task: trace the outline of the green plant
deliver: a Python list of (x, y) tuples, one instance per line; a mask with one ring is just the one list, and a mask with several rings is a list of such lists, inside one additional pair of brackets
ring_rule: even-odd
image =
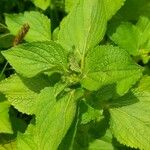
[[(61, 21), (60, 28), (55, 29), (51, 35), (51, 23), (49, 18), (43, 14), (37, 11), (29, 11), (24, 13), (14, 14), (5, 14), (5, 19), (7, 27), (12, 35), (19, 35), (23, 32), (22, 26), (27, 23), (30, 28), (24, 33), (27, 35), (21, 35), (24, 40), (22, 44), (19, 36), (18, 42), (12, 48), (2, 51), (3, 55), (16, 72), (9, 77), (0, 82), (0, 90), (1, 94), (0, 103), (0, 116), (1, 120), (0, 127), (0, 142), (1, 142), (0, 149), (35, 150), (62, 150), (77, 149), (101, 150), (105, 149), (109, 150), (120, 149), (138, 149), (150, 150), (150, 78), (145, 68), (149, 64), (150, 41), (150, 21), (148, 17), (141, 17), (136, 25), (127, 20), (122, 23), (119, 17), (110, 20), (116, 13), (124, 4), (125, 0), (80, 0), (71, 4), (71, 1), (66, 4), (66, 10), (70, 13)], [(34, 0), (35, 4), (45, 10), (50, 5), (50, 1), (43, 2)], [(145, 67), (138, 65), (139, 61), (143, 61)]]

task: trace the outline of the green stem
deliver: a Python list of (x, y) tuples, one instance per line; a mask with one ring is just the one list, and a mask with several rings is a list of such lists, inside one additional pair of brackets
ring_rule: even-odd
[(81, 60), (81, 72), (83, 72), (84, 66), (84, 56)]
[(8, 64), (8, 61), (7, 61), (4, 66), (0, 74), (0, 78), (1, 78)]
[(0, 23), (0, 24), (2, 27), (7, 29), (7, 26), (3, 25), (5, 24)]

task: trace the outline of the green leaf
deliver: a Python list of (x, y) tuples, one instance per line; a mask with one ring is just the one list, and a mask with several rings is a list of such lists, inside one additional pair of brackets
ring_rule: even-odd
[(126, 20), (138, 20), (139, 16), (145, 16), (150, 17), (150, 1), (148, 0), (126, 0), (125, 4), (124, 5), (120, 10), (118, 13), (118, 16)]
[(107, 130), (104, 136), (98, 139), (93, 140), (89, 145), (89, 146), (88, 150), (116, 150), (116, 149), (113, 145), (112, 141), (113, 137), (110, 131), (111, 130)]
[[(111, 116), (110, 121), (110, 127), (112, 132), (119, 142), (128, 146), (136, 148), (143, 149), (147, 150), (150, 149), (150, 116), (150, 89), (150, 77), (148, 76), (149, 77), (144, 77), (140, 83), (138, 88), (132, 89), (130, 93), (129, 93), (124, 97), (120, 97), (122, 98), (118, 99), (118, 103), (122, 104), (122, 101), (126, 101), (122, 107), (111, 108), (109, 111)], [(127, 104), (132, 102), (134, 103), (130, 105)]]
[[(14, 36), (11, 35), (8, 31), (6, 26), (0, 23), (0, 49), (5, 49), (10, 48), (13, 44)], [(1, 59), (0, 61), (1, 63)]]
[[(106, 117), (97, 122), (92, 122), (86, 125), (82, 125), (78, 126), (78, 128), (75, 140), (74, 146), (74, 150), (78, 149), (81, 150), (88, 150), (90, 145), (93, 142), (97, 139), (99, 139), (105, 135), (106, 131), (108, 128), (108, 118), (105, 116)], [(107, 142), (109, 142), (108, 140), (107, 138)], [(101, 148), (103, 147), (99, 147), (99, 149)]]
[(45, 10), (50, 6), (51, 2), (51, 0), (32, 0), (35, 5), (40, 8), (44, 10)]
[(34, 125), (30, 125), (28, 129), (25, 133), (26, 134), (20, 134), (18, 137), (18, 150), (35, 150), (39, 149), (46, 150), (50, 149), (54, 150), (58, 148), (58, 147), (68, 130), (74, 118), (76, 111), (76, 95), (74, 90), (70, 92), (60, 99), (56, 101), (55, 94), (55, 90), (52, 88), (45, 88), (41, 93), (39, 96), (38, 101), (39, 102), (36, 109), (36, 124)]
[[(7, 141), (9, 142), (13, 140), (14, 141), (16, 141), (16, 137), (18, 132), (24, 133), (28, 125), (27, 115), (23, 114), (19, 112), (15, 109), (13, 108), (15, 107), (10, 107), (10, 111), (9, 111), (11, 123), (12, 124), (12, 128), (14, 132), (14, 134), (12, 134), (11, 133), (10, 138), (12, 138), (12, 140), (9, 140)], [(24, 117), (25, 115), (26, 117)]]
[(14, 36), (13, 36), (9, 33), (3, 33), (5, 34), (1, 34), (0, 37), (0, 47), (1, 49), (4, 48), (2, 49), (6, 48), (10, 48), (13, 44)]
[(106, 13), (108, 20), (114, 15), (115, 15), (116, 11), (118, 11), (123, 5), (126, 0), (106, 0), (104, 1), (106, 9), (105, 7), (106, 11)]
[[(0, 64), (4, 62), (4, 58), (2, 54), (1, 53), (0, 51)], [(1, 80), (1, 79), (0, 78), (0, 80)]]
[(12, 75), (12, 76), (0, 82), (0, 92), (1, 92), (6, 95), (6, 97), (10, 103), (12, 105), (17, 109), (22, 112), (28, 114), (33, 114), (34, 112), (34, 108), (36, 104), (36, 99), (38, 94), (40, 90), (46, 86), (49, 86), (49, 83), (47, 78), (43, 75), (29, 79), (21, 77), (20, 77), (17, 75)]
[(144, 64), (145, 62), (145, 64), (149, 62), (150, 58), (150, 54), (149, 56), (150, 52), (150, 19), (146, 17), (140, 17), (140, 18), (137, 23), (136, 25), (138, 29), (139, 29), (141, 33), (140, 38), (140, 54), (139, 54), (141, 57), (143, 61)]
[(72, 123), (72, 124), (69, 129), (67, 133), (63, 139), (61, 143), (58, 148), (58, 150), (73, 150), (73, 146), (75, 141), (75, 138), (79, 124), (79, 119), (80, 121), (79, 117), (80, 113), (79, 115), (79, 106), (77, 109), (76, 115), (73, 122)]
[(113, 32), (112, 28), (115, 26), (111, 25), (111, 27), (108, 31), (109, 36), (112, 41), (120, 47), (128, 51), (130, 55), (137, 56), (142, 59), (144, 63), (147, 63), (149, 61), (150, 57), (149, 58), (150, 46), (150, 21), (148, 18), (144, 17), (140, 17), (136, 25), (134, 25), (128, 22), (125, 22), (120, 25), (117, 28), (116, 26), (116, 30), (113, 34), (112, 32)]
[(52, 34), (52, 39), (53, 41), (57, 41), (58, 39), (59, 30), (60, 30), (58, 26), (57, 28), (55, 28)]
[(51, 29), (50, 21), (47, 17), (42, 14), (38, 12), (32, 11), (28, 12), (25, 12), (23, 15), (22, 13), (18, 14), (7, 14), (5, 15), (6, 23), (8, 27), (8, 28), (13, 35), (17, 35), (19, 31), (20, 31), (22, 27), (25, 23), (29, 24), (30, 28), (26, 36), (25, 35), (25, 40), (29, 42), (36, 41), (50, 41), (51, 37), (51, 32), (50, 27)]
[[(108, 19), (120, 8), (124, 0), (120, 0), (116, 3), (113, 2), (115, 1), (109, 0), (111, 1), (100, 0), (102, 1), (96, 0), (79, 0), (75, 6), (66, 18), (62, 21), (58, 38), (59, 42), (63, 45), (63, 47), (69, 51), (74, 51), (78, 58), (81, 59), (82, 63), (84, 63), (84, 57), (88, 50), (99, 44), (99, 42), (103, 39), (105, 32)], [(113, 4), (113, 9), (112, 7), (111, 3), (112, 4)], [(111, 10), (108, 12), (109, 8)]]
[(40, 73), (45, 71), (60, 72), (66, 71), (67, 65), (67, 54), (66, 52), (60, 45), (53, 42), (48, 41), (46, 42), (34, 42), (20, 45), (10, 49), (11, 50), (3, 51), (2, 53), (15, 70), (22, 75), (28, 77), (32, 77)]
[(82, 102), (80, 106), (80, 111), (82, 112), (81, 119), (81, 124), (86, 124), (92, 121), (98, 121), (104, 118), (103, 113), (103, 111), (101, 110), (95, 109), (86, 103), (84, 102)]
[(76, 0), (65, 0), (65, 10), (66, 12), (70, 12), (71, 11), (73, 7), (77, 2)]
[(0, 23), (0, 33), (4, 33), (8, 31), (6, 26), (4, 24)]
[(12, 138), (12, 135), (5, 134), (1, 134), (0, 137), (0, 150), (16, 150), (16, 140), (15, 142), (14, 138)]
[[(144, 17), (140, 17), (136, 25), (134, 25), (130, 23), (126, 22), (121, 24), (121, 25), (117, 27), (116, 32), (111, 35), (110, 36), (111, 40), (115, 42), (115, 44), (119, 45), (122, 48), (126, 49), (130, 54), (135, 55), (139, 54), (139, 50), (142, 49), (148, 49), (149, 51), (150, 47), (149, 43), (150, 41), (150, 20), (148, 18)], [(110, 32), (109, 34), (111, 34)]]
[(25, 132), (25, 130), (27, 126), (26, 122), (22, 119), (21, 120), (18, 116), (18, 112), (14, 109), (12, 108), (14, 107), (11, 107), (9, 112), (10, 116), (11, 124), (12, 124), (12, 128), (14, 132), (14, 134), (0, 134), (0, 150), (16, 150), (16, 136), (18, 131), (23, 132), (21, 133)]
[(116, 92), (116, 85), (115, 84), (111, 84), (109, 85), (104, 86), (97, 91), (95, 95), (96, 95), (96, 99), (98, 99), (98, 101), (101, 105), (102, 104), (106, 102), (107, 104), (107, 101), (111, 100), (109, 99), (113, 99), (119, 96), (118, 95)]
[(146, 17), (140, 17), (136, 25), (138, 29), (139, 29), (141, 33), (140, 40), (140, 48), (143, 49), (144, 49), (150, 52), (150, 19)]
[(63, 47), (69, 51), (73, 51), (75, 48), (75, 53), (76, 53), (79, 59), (83, 59), (85, 54), (89, 48), (93, 47), (98, 44), (100, 40), (102, 40), (103, 37), (106, 29), (106, 22), (107, 22), (105, 14), (104, 3), (103, 1), (96, 0), (90, 1), (92, 0), (79, 0), (79, 1), (76, 6), (77, 7), (74, 7), (67, 17), (62, 21), (60, 28), (59, 37), (59, 41), (63, 46)]
[(115, 150), (112, 144), (113, 143), (109, 143), (102, 140), (96, 139), (98, 140), (94, 140), (91, 144), (90, 142), (89, 149), (87, 150)]
[(0, 77), (0, 81), (1, 81), (6, 78), (5, 74), (3, 73), (1, 73)]
[[(2, 100), (2, 101), (0, 99), (0, 133), (7, 133), (12, 134), (13, 133), (10, 120), (9, 117), (9, 109), (10, 105), (9, 102), (5, 101)], [(2, 99), (3, 96), (1, 95), (0, 94), (1, 98)]]
[(142, 70), (138, 65), (133, 62), (128, 53), (124, 50), (117, 47), (109, 46), (110, 45), (106, 46), (99, 46), (91, 50), (87, 55), (85, 62), (85, 66), (84, 73), (83, 77), (81, 81), (82, 86), (89, 90), (97, 90), (103, 86), (110, 84), (116, 83), (117, 93), (121, 95), (128, 91), (129, 88), (140, 78), (142, 74), (141, 73)]
[(134, 55), (134, 56), (139, 54), (140, 38), (140, 32), (137, 27), (131, 24), (132, 23), (127, 23), (123, 23), (118, 27), (117, 28), (115, 33), (114, 33), (110, 36), (111, 40), (121, 48), (122, 48), (128, 51), (130, 53), (128, 54)]
[(75, 72), (81, 73), (81, 70), (77, 60), (76, 61), (76, 57), (72, 54), (70, 54), (69, 59), (70, 70), (74, 71)]

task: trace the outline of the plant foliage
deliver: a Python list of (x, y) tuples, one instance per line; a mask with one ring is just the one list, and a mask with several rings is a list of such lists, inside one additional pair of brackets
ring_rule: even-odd
[[(3, 3), (6, 7), (1, 10), (0, 19), (0, 70), (1, 68), (0, 81), (0, 150), (127, 150), (131, 149), (150, 150), (150, 75), (150, 17), (149, 13), (150, 7), (150, 2), (147, 0), (80, 0), (23, 0), (19, 1), (11, 1)], [(9, 2), (12, 4), (10, 7)], [(13, 8), (16, 8), (14, 12)]]

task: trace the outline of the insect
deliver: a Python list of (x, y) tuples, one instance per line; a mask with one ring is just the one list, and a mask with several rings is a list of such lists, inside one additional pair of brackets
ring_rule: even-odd
[(15, 38), (13, 44), (13, 46), (16, 46), (17, 45), (22, 41), (29, 30), (30, 28), (29, 24), (26, 23), (24, 24), (23, 25), (18, 33)]

